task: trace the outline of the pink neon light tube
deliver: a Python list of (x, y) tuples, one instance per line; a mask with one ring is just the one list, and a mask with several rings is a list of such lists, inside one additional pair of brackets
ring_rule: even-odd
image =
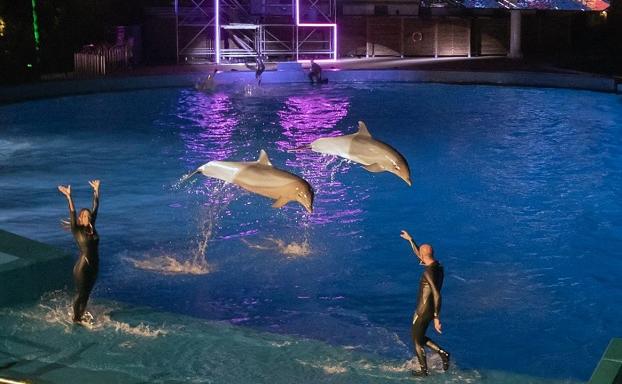
[[(320, 27), (333, 28), (333, 42), (332, 59), (328, 59), (327, 61), (337, 61), (337, 25), (333, 23), (300, 23), (300, 0), (296, 0), (295, 7), (296, 27)], [(215, 47), (216, 63), (220, 64), (221, 59), (220, 54), (220, 11), (219, 0), (214, 0), (215, 16)]]
[(216, 63), (220, 65), (220, 18), (219, 12), (220, 14), (219, 0), (215, 0), (215, 45)]
[(333, 45), (332, 60), (328, 61), (337, 61), (337, 25), (333, 23), (300, 23), (300, 0), (296, 0), (295, 6), (296, 24), (299, 27), (329, 27), (333, 28)]

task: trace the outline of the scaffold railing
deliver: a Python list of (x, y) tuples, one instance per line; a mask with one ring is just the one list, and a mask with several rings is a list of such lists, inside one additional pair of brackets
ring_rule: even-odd
[(178, 61), (193, 62), (212, 62), (217, 63), (247, 61), (258, 54), (279, 60), (329, 59), (335, 60), (337, 56), (336, 0), (174, 0), (174, 9), (176, 21), (177, 55)]

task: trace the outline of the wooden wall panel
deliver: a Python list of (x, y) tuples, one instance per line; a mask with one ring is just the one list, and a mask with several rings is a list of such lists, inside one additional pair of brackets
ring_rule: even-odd
[(393, 56), (400, 55), (400, 50), (401, 22), (399, 17), (368, 17), (369, 29), (369, 41), (372, 45), (372, 50), (375, 56)]
[[(418, 19), (404, 19), (404, 52), (405, 56), (434, 56), (435, 52), (435, 41), (434, 43), (435, 33), (434, 31), (436, 22), (434, 20)], [(421, 40), (413, 41), (413, 34), (420, 35)]]
[(438, 56), (467, 56), (469, 52), (469, 21), (464, 19), (445, 19), (439, 20), (438, 27)]
[(365, 56), (366, 46), (366, 16), (348, 16), (339, 20), (338, 39), (338, 48), (340, 57)]
[(509, 47), (509, 18), (479, 18), (474, 21), (477, 25), (476, 29), (479, 34), (479, 55), (502, 55), (507, 54)]

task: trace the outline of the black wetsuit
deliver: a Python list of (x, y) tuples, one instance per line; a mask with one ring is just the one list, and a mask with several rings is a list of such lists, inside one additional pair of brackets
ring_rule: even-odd
[(261, 76), (262, 74), (265, 70), (265, 66), (262, 59), (259, 57), (257, 57), (256, 60), (256, 66), (257, 64), (256, 73), (256, 81), (257, 79), (259, 86), (261, 83)]
[[(438, 261), (434, 261), (431, 265), (426, 266), (421, 278), (419, 286), (418, 301), (417, 308), (414, 315), (412, 325), (412, 336), (416, 354), (421, 367), (421, 371), (427, 374), (427, 363), (424, 346), (428, 347), (441, 355), (444, 365), (443, 367), (446, 371), (449, 355), (444, 350), (425, 335), (427, 329), (429, 324), (434, 318), (439, 316), (441, 308), (441, 292), (444, 276), (444, 270), (442, 266)], [(444, 362), (447, 358), (447, 363)]]
[(91, 292), (95, 284), (98, 275), (99, 257), (98, 249), (99, 243), (99, 237), (95, 228), (98, 206), (98, 197), (94, 194), (93, 203), (93, 207), (91, 213), (91, 227), (79, 226), (76, 221), (76, 215), (75, 211), (70, 212), (70, 220), (72, 233), (80, 251), (80, 255), (73, 269), (73, 275), (77, 293), (73, 305), (74, 316), (73, 321), (81, 321), (83, 315)]
[(308, 75), (310, 80), (312, 84), (315, 83), (321, 83), (322, 81), (321, 72), (322, 70), (319, 64), (318, 64), (314, 62), (311, 65), (311, 67), (309, 75)]

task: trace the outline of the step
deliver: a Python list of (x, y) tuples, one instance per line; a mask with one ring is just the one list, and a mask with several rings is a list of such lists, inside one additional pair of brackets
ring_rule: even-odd
[(0, 306), (6, 306), (36, 300), (44, 293), (71, 285), (72, 278), (73, 258), (61, 251), (53, 247), (0, 229)]

